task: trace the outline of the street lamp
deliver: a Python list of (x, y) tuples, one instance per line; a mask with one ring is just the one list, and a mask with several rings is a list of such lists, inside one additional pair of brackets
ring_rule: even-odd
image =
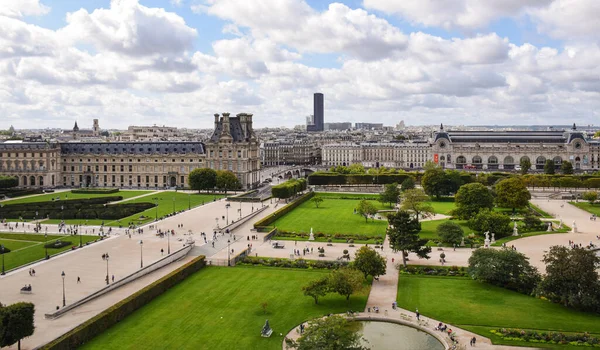
[(231, 266), (230, 261), (230, 241), (228, 238), (228, 266)]
[(46, 260), (49, 259), (47, 247), (47, 233), (44, 234), (45, 240), (45, 258)]
[(172, 211), (174, 215), (175, 212), (175, 197), (172, 198), (173, 202), (173, 210)]
[(239, 213), (240, 215), (240, 220), (242, 216), (242, 203), (240, 200), (239, 204), (240, 203)]
[(228, 210), (230, 206), (230, 203), (227, 203), (225, 207), (226, 207), (226, 213), (227, 217), (226, 215), (227, 220), (226, 221), (226, 225), (229, 225), (228, 216)]
[(218, 222), (219, 218), (217, 218), (219, 217), (215, 218), (217, 229), (219, 228), (219, 223)]
[(168, 231), (167, 230), (168, 245), (168, 256), (170, 253), (170, 237), (171, 233)]
[(65, 273), (66, 272), (62, 271), (61, 276), (62, 276), (63, 288), (63, 307), (67, 306), (66, 305), (65, 288)]
[(5, 271), (4, 254), (5, 250), (4, 245), (0, 245), (0, 249), (2, 256), (2, 270), (1, 275), (5, 275)]
[(139, 243), (140, 245), (140, 260), (141, 258), (140, 262), (140, 264), (141, 262), (140, 267), (143, 268), (143, 255), (142, 250), (143, 246), (143, 242), (141, 239)]
[(108, 286), (109, 282), (109, 255), (107, 252), (105, 256), (106, 264), (106, 283)]

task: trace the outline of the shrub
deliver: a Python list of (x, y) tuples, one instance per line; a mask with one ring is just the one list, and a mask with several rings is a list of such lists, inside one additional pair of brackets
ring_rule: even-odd
[(469, 227), (474, 230), (481, 233), (488, 231), (491, 233), (495, 233), (495, 239), (505, 237), (511, 234), (510, 221), (510, 217), (504, 214), (488, 210), (484, 210), (479, 212), (476, 216), (469, 220), (468, 223)]
[(48, 243), (44, 245), (45, 248), (56, 249), (58, 249), (67, 246), (72, 245), (72, 242), (68, 241), (56, 240), (56, 241)]
[(463, 230), (461, 226), (451, 221), (447, 221), (442, 223), (437, 227), (436, 231), (442, 242), (453, 244), (460, 244), (462, 240), (464, 234)]
[(186, 264), (116, 304), (89, 320), (45, 345), (40, 349), (49, 349), (66, 350), (76, 348), (89, 341), (96, 336), (122, 320), (139, 308), (147, 304), (170, 288), (182, 281), (186, 278), (205, 266), (205, 256), (199, 256)]
[(258, 229), (261, 227), (267, 226), (271, 224), (286, 214), (290, 212), (301, 204), (313, 197), (316, 193), (311, 191), (303, 195), (293, 202), (287, 205), (276, 211), (271, 215), (260, 220), (254, 224), (254, 228)]
[(110, 194), (119, 192), (119, 188), (87, 188), (89, 189), (84, 188), (82, 189), (75, 189), (71, 191), (72, 193), (89, 194)]

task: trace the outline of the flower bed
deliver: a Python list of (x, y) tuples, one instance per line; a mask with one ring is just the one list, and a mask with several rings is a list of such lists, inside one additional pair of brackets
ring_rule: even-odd
[(559, 332), (540, 332), (532, 330), (503, 328), (489, 331), (505, 340), (515, 340), (536, 343), (558, 344), (565, 345), (585, 346), (594, 347), (600, 347), (600, 338), (592, 336), (587, 333), (570, 334), (566, 334)]

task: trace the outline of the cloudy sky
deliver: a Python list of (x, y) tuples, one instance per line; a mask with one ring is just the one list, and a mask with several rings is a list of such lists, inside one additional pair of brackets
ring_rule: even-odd
[(600, 0), (353, 0), (331, 3), (319, 0), (0, 0), (0, 128), (71, 127), (76, 119), (81, 127), (90, 127), (93, 118), (99, 118), (102, 128), (123, 128), (127, 126), (159, 124), (196, 128), (211, 127), (213, 112), (254, 113), (256, 126), (292, 126), (304, 123), (306, 115), (312, 114), (312, 93), (325, 93), (325, 121), (382, 122), (390, 126), (402, 120), (411, 125), (428, 124), (598, 124), (600, 105)]

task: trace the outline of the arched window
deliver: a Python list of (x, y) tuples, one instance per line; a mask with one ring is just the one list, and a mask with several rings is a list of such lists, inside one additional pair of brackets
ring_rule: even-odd
[(503, 164), (505, 165), (509, 164), (508, 165), (514, 164), (514, 158), (511, 156), (506, 156), (504, 159)]
[(540, 164), (544, 165), (546, 161), (546, 158), (543, 156), (539, 156), (536, 160), (536, 164)]
[(488, 159), (488, 164), (498, 164), (498, 160), (496, 156), (490, 156)]
[(482, 158), (479, 156), (474, 156), (472, 160), (472, 163), (475, 164), (481, 164), (482, 162)]
[(562, 165), (562, 158), (559, 156), (557, 156), (553, 158), (554, 164), (558, 166)]
[(31, 176), (30, 179), (30, 184), (31, 186), (35, 186), (35, 183), (36, 181), (34, 176)]
[(456, 160), (456, 163), (461, 164), (465, 164), (466, 162), (466, 158), (463, 156), (458, 156)]

